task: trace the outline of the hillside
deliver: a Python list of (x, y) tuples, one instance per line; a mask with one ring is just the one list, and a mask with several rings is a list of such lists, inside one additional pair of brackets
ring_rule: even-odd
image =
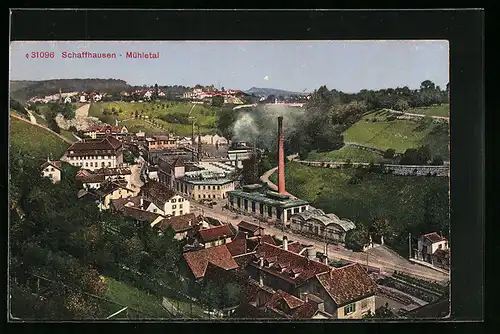
[(61, 92), (88, 91), (96, 91), (110, 93), (118, 92), (129, 89), (132, 87), (122, 80), (112, 79), (53, 79), (55, 80), (33, 81), (10, 81), (10, 89), (11, 97), (25, 103), (30, 98), (36, 96), (44, 96), (58, 93), (61, 88)]
[(16, 150), (27, 154), (37, 159), (41, 160), (46, 159), (48, 155), (51, 155), (53, 159), (59, 159), (64, 153), (69, 146), (69, 144), (65, 142), (54, 134), (39, 127), (12, 117), (10, 117), (10, 146)]
[(307, 95), (303, 93), (294, 92), (283, 90), (271, 88), (261, 88), (253, 87), (246, 91), (245, 92), (245, 93), (258, 96), (267, 96), (272, 95), (279, 96), (283, 96), (285, 97), (293, 95)]
[[(392, 246), (401, 253), (406, 252), (407, 242), (403, 239), (408, 236), (408, 232), (417, 233), (436, 231), (449, 231), (449, 219), (448, 178), (440, 177), (410, 176), (402, 176), (372, 173), (366, 174), (360, 183), (352, 185), (348, 182), (355, 173), (356, 169), (340, 169), (320, 168), (305, 166), (298, 163), (291, 162), (286, 165), (285, 175), (287, 191), (300, 198), (310, 201), (313, 206), (335, 214), (342, 218), (349, 218), (357, 225), (369, 226), (375, 217), (383, 217), (389, 220), (397, 236)], [(276, 172), (270, 178), (271, 182), (276, 182)]]

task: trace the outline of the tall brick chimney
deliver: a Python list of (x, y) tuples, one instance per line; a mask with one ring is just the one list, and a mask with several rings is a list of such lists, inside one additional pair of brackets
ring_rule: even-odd
[(285, 178), (284, 171), (285, 173), (284, 152), (284, 144), (283, 121), (283, 117), (279, 115), (278, 120), (278, 134), (279, 138), (278, 159), (278, 191), (281, 195), (286, 193), (285, 186)]

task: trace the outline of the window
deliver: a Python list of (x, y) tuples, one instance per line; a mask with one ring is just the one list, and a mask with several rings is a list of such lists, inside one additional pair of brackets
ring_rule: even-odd
[(53, 174), (51, 173), (50, 173), (48, 174), (51, 179)]
[(155, 209), (154, 207), (153, 212), (156, 213), (157, 211), (156, 207)]
[(177, 215), (176, 211), (172, 211), (172, 215), (174, 216), (178, 216)]
[(179, 209), (182, 209), (183, 208), (183, 204), (179, 204)]
[(176, 205), (172, 205), (172, 209), (176, 209)]
[(85, 167), (88, 167), (88, 162), (85, 162)]
[(105, 167), (105, 162), (102, 162), (101, 165), (103, 167)]
[(361, 308), (363, 309), (367, 308), (368, 304), (368, 300), (366, 299), (365, 299), (361, 301)]
[(348, 315), (354, 312), (355, 312), (356, 308), (355, 309), (356, 304), (355, 303), (351, 303), (353, 304), (350, 304), (344, 307), (344, 315)]
[(176, 203), (177, 200), (176, 199), (172, 199), (171, 201), (172, 203)]
[(221, 188), (221, 186), (217, 186), (217, 190), (220, 190)]
[(111, 162), (108, 162), (108, 166), (110, 167), (111, 166)]
[(49, 170), (53, 172), (54, 172), (54, 168), (53, 167)]
[(93, 167), (93, 162), (90, 162), (90, 167)]
[(179, 213), (179, 215), (183, 215), (183, 210), (180, 210)]
[(207, 195), (203, 194), (203, 198), (206, 198), (206, 196)]

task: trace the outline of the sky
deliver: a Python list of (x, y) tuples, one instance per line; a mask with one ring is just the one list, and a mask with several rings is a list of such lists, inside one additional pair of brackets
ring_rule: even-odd
[[(407, 86), (412, 89), (417, 89), (422, 81), (429, 80), (444, 88), (449, 80), (449, 57), (448, 40), (430, 41), (225, 41), (209, 42), (205, 41), (161, 42), (91, 42), (87, 41), (57, 42), (12, 42), (10, 53), (10, 80), (37, 80), (83, 78), (121, 79), (132, 85), (179, 85), (188, 86), (212, 84), (219, 88), (248, 90), (252, 87), (281, 89), (297, 92), (311, 92), (324, 84), (329, 88), (351, 93), (364, 89), (381, 89)], [(61, 54), (65, 52), (77, 52), (116, 53), (116, 59), (64, 59)], [(126, 52), (159, 52), (159, 59), (131, 59), (125, 57)], [(48, 52), (54, 52), (54, 59), (31, 58), (32, 52)]]

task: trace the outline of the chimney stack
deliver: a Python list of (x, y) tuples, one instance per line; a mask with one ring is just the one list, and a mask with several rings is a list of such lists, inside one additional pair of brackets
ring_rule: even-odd
[(288, 250), (288, 241), (287, 236), (283, 236), (283, 248), (284, 250)]
[(283, 117), (279, 115), (278, 120), (278, 134), (279, 138), (278, 159), (278, 191), (281, 195), (286, 193), (285, 186), (285, 178), (284, 171), (285, 173), (284, 154), (284, 144), (283, 121)]
[(259, 259), (259, 263), (260, 267), (263, 267), (264, 265), (264, 257), (260, 257)]

